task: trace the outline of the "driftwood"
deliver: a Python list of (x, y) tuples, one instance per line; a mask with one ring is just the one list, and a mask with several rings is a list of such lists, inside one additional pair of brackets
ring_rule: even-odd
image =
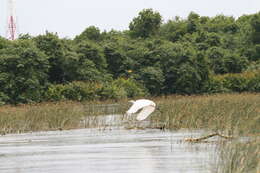
[(208, 139), (212, 137), (217, 136), (227, 139), (234, 139), (234, 137), (230, 136), (225, 136), (218, 133), (213, 133), (215, 134), (211, 134), (203, 137), (197, 138), (188, 138), (184, 140), (187, 142), (200, 142), (204, 140)]

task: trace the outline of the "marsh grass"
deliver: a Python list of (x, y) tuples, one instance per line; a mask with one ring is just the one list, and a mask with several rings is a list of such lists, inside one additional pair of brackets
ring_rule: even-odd
[(249, 134), (254, 134), (256, 135), (260, 133), (260, 94), (217, 94), (219, 95), (201, 96), (175, 96), (162, 98), (158, 98), (155, 100), (159, 107), (160, 111), (156, 111), (152, 117), (152, 121), (156, 122), (160, 122), (165, 124), (166, 128), (173, 129), (179, 129), (183, 128), (190, 129), (204, 129), (216, 132), (225, 133), (228, 135)]
[(223, 173), (259, 173), (260, 171), (260, 144), (259, 139), (255, 138), (251, 138), (250, 141), (232, 141), (228, 143), (222, 144), (218, 147), (218, 151), (217, 152), (219, 156), (219, 158), (216, 164), (216, 167), (214, 172)]
[(0, 112), (0, 131), (2, 134), (9, 133), (15, 133), (33, 131), (55, 130), (60, 129), (64, 129), (77, 128), (79, 124), (80, 119), (84, 116), (84, 111), (82, 105), (78, 103), (66, 102), (61, 103), (47, 103), (35, 105), (23, 105), (14, 107), (8, 106), (1, 107)]
[(97, 101), (93, 102), (85, 102), (81, 103), (77, 102), (68, 102), (48, 103), (44, 103), (32, 105), (6, 106), (0, 107), (0, 136), (8, 133), (18, 133), (34, 131), (60, 130), (95, 127), (102, 126), (101, 118), (98, 117), (105, 115), (118, 114), (122, 114), (127, 108), (127, 104), (112, 103), (112, 101), (108, 101), (100, 102)]
[(260, 117), (260, 94), (221, 94), (206, 96), (188, 96), (184, 97), (180, 96), (174, 96), (155, 99), (160, 111), (156, 111), (152, 117), (151, 121), (163, 124), (169, 129), (179, 129), (183, 128), (188, 129), (203, 129), (208, 134), (217, 133), (234, 137), (234, 140), (229, 140), (219, 144), (217, 151), (219, 158), (214, 166), (216, 168), (211, 172), (224, 173), (259, 173), (260, 171)]
[[(250, 139), (249, 141), (232, 140), (219, 145), (218, 153), (219, 157), (213, 172), (226, 173), (259, 173), (259, 163), (260, 145), (259, 141), (260, 127), (260, 94), (247, 94), (221, 94), (205, 96), (173, 96), (150, 98), (156, 102), (158, 109), (150, 116), (150, 122), (156, 126), (174, 130), (183, 128), (192, 130), (195, 129), (201, 129), (206, 132), (219, 133), (224, 135), (233, 136), (238, 139), (242, 137), (246, 137)], [(15, 133), (34, 131), (57, 130), (94, 127), (98, 127), (104, 125), (102, 117), (105, 115), (123, 114), (131, 105), (125, 100), (116, 101), (110, 100), (108, 101), (101, 101), (85, 102), (81, 103), (75, 102), (43, 103), (34, 105), (4, 106), (0, 107), (0, 134)]]
[[(258, 135), (260, 132), (260, 94), (221, 94), (205, 96), (173, 96), (150, 98), (156, 102), (158, 109), (150, 116), (151, 124), (155, 124), (170, 129), (179, 129), (183, 128), (188, 129), (203, 129), (229, 135), (249, 134), (254, 135)], [(96, 121), (87, 121), (86, 117), (96, 117), (104, 115), (119, 114), (123, 114), (129, 108), (130, 104), (125, 100), (121, 100), (116, 102), (112, 100), (107, 101), (77, 102), (44, 103), (33, 105), (7, 106), (0, 107), (0, 131), (2, 134), (7, 133), (13, 133), (31, 131), (53, 130), (60, 129), (67, 129), (87, 127), (96, 127), (97, 124), (101, 124)]]

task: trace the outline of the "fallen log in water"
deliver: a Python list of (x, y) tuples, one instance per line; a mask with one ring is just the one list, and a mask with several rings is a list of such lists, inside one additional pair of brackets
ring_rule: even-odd
[(184, 140), (187, 142), (200, 142), (204, 140), (208, 139), (212, 137), (217, 136), (227, 139), (234, 139), (234, 137), (230, 136), (225, 136), (221, 134), (217, 133), (213, 133), (215, 134), (211, 134), (203, 137), (197, 138), (188, 138)]

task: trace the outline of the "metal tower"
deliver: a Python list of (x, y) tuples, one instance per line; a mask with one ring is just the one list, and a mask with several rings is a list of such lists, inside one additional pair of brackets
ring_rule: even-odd
[(7, 27), (7, 32), (6, 30), (7, 35), (7, 39), (11, 40), (15, 40), (16, 39), (18, 35), (17, 30), (17, 19), (15, 11), (15, 0), (8, 0), (8, 10)]

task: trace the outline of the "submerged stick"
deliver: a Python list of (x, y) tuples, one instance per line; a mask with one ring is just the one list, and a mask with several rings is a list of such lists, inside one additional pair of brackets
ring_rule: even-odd
[(211, 134), (204, 137), (198, 138), (188, 138), (184, 140), (187, 142), (198, 142), (202, 141), (206, 139), (208, 139), (212, 137), (217, 136), (227, 139), (232, 139), (235, 137), (229, 136), (225, 136), (218, 133), (213, 133), (215, 134)]

